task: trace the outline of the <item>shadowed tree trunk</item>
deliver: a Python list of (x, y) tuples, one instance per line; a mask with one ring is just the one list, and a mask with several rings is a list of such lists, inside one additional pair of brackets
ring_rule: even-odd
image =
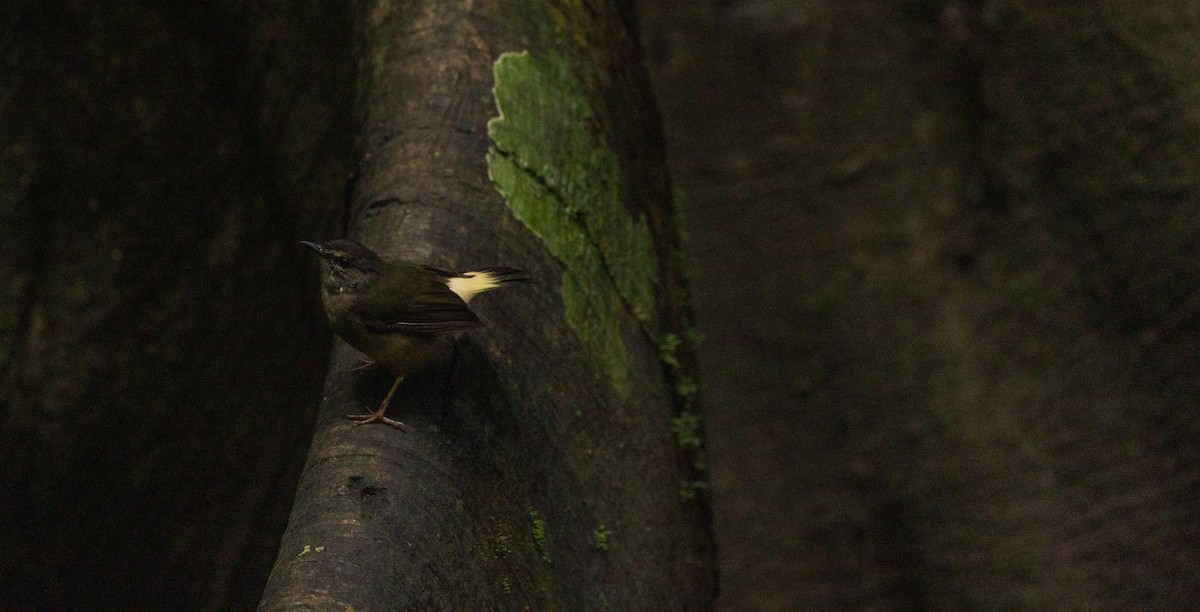
[(697, 609), (711, 606), (713, 556), (698, 469), (703, 468), (685, 330), (670, 197), (656, 118), (627, 13), (610, 3), (553, 3), (513, 0), (467, 4), (425, 0), (408, 2), (359, 2), (353, 7), (357, 48), (359, 161), (348, 210), (348, 233), (388, 257), (455, 269), (501, 264), (526, 269), (538, 283), (489, 294), (472, 303), (487, 327), (462, 335), (435, 365), (405, 381), (390, 412), (409, 425), (406, 433), (379, 426), (356, 427), (341, 416), (379, 402), (390, 380), (351, 372), (359, 356), (339, 341), (329, 373), (313, 445), (262, 608), (449, 609)]
[(316, 280), (296, 240), (324, 231), (335, 221), (325, 214), (341, 200), (353, 144), (348, 125), (352, 86), (346, 15), (336, 4), (240, 7), (233, 3), (160, 4), (118, 1), (98, 3), (6, 2), (0, 12), (0, 377), (0, 598), (5, 609), (248, 609), (257, 602), (274, 558), (303, 460), (326, 358), (327, 333), (316, 313)]
[(683, 192), (699, 326), (707, 336), (700, 357), (709, 401), (715, 520), (722, 555), (721, 610), (922, 609), (1194, 609), (1198, 607), (1200, 432), (1195, 415), (1200, 392), (1200, 182), (1200, 64), (1196, 51), (1200, 36), (1194, 2), (1132, 2), (735, 0), (642, 2), (675, 176)]

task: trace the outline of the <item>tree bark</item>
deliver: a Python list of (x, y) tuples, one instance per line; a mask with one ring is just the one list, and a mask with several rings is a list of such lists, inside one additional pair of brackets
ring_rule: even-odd
[(357, 3), (359, 165), (347, 216), (347, 232), (388, 257), (455, 269), (501, 264), (526, 269), (538, 284), (489, 294), (472, 302), (487, 327), (460, 336), (442, 360), (404, 382), (390, 413), (408, 424), (407, 433), (377, 426), (356, 427), (341, 417), (380, 400), (389, 380), (351, 372), (358, 355), (338, 341), (308, 461), (261, 609), (349, 606), (358, 609), (518, 609), (523, 608), (702, 609), (710, 607), (715, 584), (705, 496), (697, 470), (704, 468), (690, 366), (686, 313), (678, 267), (670, 196), (655, 113), (626, 14), (610, 3), (550, 3), (510, 0), (464, 4), (423, 1)]
[(699, 324), (709, 340), (700, 349), (710, 416), (716, 527), (722, 560), (721, 609), (1196, 609), (1200, 478), (1197, 428), (1200, 226), (1197, 21), (1183, 4), (1168, 2), (1039, 3), (1020, 0), (915, 2), (735, 0), (731, 2), (642, 2), (675, 176), (683, 193)]

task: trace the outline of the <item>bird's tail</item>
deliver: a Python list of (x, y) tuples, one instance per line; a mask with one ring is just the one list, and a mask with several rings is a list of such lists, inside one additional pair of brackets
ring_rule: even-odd
[(469, 302), (474, 296), (510, 283), (525, 283), (534, 282), (524, 271), (506, 267), (490, 267), (475, 271), (465, 272), (447, 279), (448, 287), (465, 302)]

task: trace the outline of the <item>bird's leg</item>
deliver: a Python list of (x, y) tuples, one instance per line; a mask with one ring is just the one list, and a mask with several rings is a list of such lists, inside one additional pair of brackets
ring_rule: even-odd
[(372, 413), (359, 415), (346, 415), (346, 418), (356, 421), (355, 426), (378, 422), (383, 423), (397, 429), (404, 431), (405, 427), (403, 423), (386, 417), (385, 413), (397, 389), (404, 379), (404, 376), (398, 376), (378, 409)]

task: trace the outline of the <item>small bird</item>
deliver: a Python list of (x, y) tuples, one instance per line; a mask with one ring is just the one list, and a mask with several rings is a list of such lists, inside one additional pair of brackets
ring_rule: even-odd
[(403, 430), (403, 423), (386, 417), (385, 412), (398, 387), (407, 375), (424, 365), (435, 348), (440, 335), (482, 326), (482, 322), (467, 306), (474, 296), (510, 283), (532, 281), (523, 271), (505, 267), (492, 267), (474, 271), (454, 273), (427, 266), (386, 262), (370, 249), (353, 240), (339, 239), (320, 244), (304, 241), (300, 243), (315, 250), (320, 257), (323, 279), (322, 301), (332, 329), (344, 340), (378, 364), (386, 366), (396, 378), (379, 408), (372, 413), (346, 416), (359, 424), (382, 423)]

